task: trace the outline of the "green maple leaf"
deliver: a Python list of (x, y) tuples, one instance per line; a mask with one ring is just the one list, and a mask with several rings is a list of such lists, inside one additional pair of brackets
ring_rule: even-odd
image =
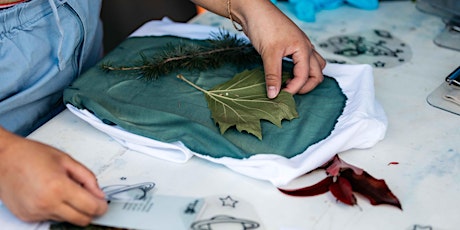
[[(181, 75), (177, 76), (204, 93), (213, 119), (219, 126), (221, 134), (234, 125), (239, 132), (245, 131), (258, 137), (262, 141), (262, 133), (260, 120), (267, 120), (281, 128), (281, 121), (284, 119), (291, 120), (298, 117), (294, 99), (292, 95), (283, 91), (274, 99), (269, 99), (266, 95), (264, 72), (259, 68), (251, 70), (246, 70), (234, 76), (232, 79), (209, 90), (203, 89), (189, 81)], [(283, 77), (287, 77), (285, 73)]]

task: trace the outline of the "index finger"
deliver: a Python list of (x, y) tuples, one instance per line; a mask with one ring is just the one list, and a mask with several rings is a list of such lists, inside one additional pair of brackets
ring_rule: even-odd
[[(308, 71), (307, 75), (299, 75), (302, 76), (306, 76), (306, 78), (303, 82), (303, 84), (299, 90), (298, 88), (298, 91), (296, 86), (294, 92), (300, 94), (304, 94), (309, 92), (312, 90), (322, 82), (324, 78), (322, 71), (325, 66), (325, 60), (314, 50), (313, 49), (313, 54), (310, 56), (308, 61), (309, 65), (307, 65), (308, 69)], [(291, 87), (292, 82), (288, 82), (290, 83), (285, 87), (287, 88)], [(296, 73), (296, 69), (295, 68), (301, 66), (299, 65), (298, 65), (294, 67), (294, 73)], [(298, 83), (302, 84), (302, 80)], [(299, 77), (296, 76), (295, 78), (299, 79)], [(300, 77), (301, 80), (303, 78), (301, 77)]]
[(98, 216), (104, 214), (107, 209), (107, 203), (105, 199), (98, 198), (93, 195), (87, 190), (77, 184), (70, 181), (67, 186), (66, 191), (66, 204), (68, 205), (78, 212), (82, 214), (87, 216), (92, 217)]
[(293, 70), (294, 77), (289, 82), (286, 86), (284, 90), (289, 93), (294, 94), (298, 93), (306, 83), (308, 81), (310, 68), (308, 59), (308, 53), (305, 51), (296, 51), (292, 56), (292, 61), (294, 65)]
[(92, 194), (92, 195), (97, 197), (103, 199), (105, 196), (103, 192), (99, 187), (95, 175), (87, 168), (74, 160), (70, 158), (66, 163), (65, 165), (68, 175), (77, 183), (81, 185)]

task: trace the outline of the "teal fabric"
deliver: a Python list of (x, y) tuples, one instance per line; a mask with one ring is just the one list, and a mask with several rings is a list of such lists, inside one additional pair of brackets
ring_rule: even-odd
[[(263, 140), (244, 132), (240, 133), (235, 128), (231, 128), (221, 135), (218, 126), (213, 122), (204, 94), (176, 77), (179, 72), (199, 86), (205, 89), (209, 89), (230, 79), (245, 68), (227, 65), (217, 69), (211, 69), (204, 71), (179, 71), (151, 80), (147, 80), (132, 72), (108, 72), (103, 70), (97, 65), (85, 73), (64, 91), (64, 101), (82, 109), (86, 109), (90, 111), (107, 124), (116, 124), (130, 132), (164, 142), (171, 142), (180, 141), (193, 151), (198, 153), (216, 158), (225, 157), (244, 159), (256, 154), (278, 154), (289, 158), (305, 151), (307, 147), (324, 139), (330, 134), (343, 110), (346, 102), (346, 97), (334, 79), (328, 77), (313, 91), (305, 95), (296, 95), (295, 97), (299, 118), (289, 121), (282, 121), (282, 129), (267, 121), (262, 121)], [(203, 41), (167, 36), (161, 37), (140, 37), (130, 38), (125, 41), (103, 59), (100, 63), (110, 63), (115, 66), (135, 65), (142, 54), (148, 57), (158, 52), (167, 44), (190, 43), (203, 44)]]

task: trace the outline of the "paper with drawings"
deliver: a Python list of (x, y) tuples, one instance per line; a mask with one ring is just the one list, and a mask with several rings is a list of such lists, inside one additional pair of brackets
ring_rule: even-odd
[(203, 205), (203, 200), (198, 198), (161, 195), (150, 195), (141, 200), (131, 200), (127, 201), (121, 200), (114, 200), (109, 203), (109, 208), (106, 214), (93, 220), (92, 223), (98, 225), (134, 229), (148, 229), (155, 230), (174, 229), (178, 230), (182, 229), (186, 230), (192, 224)]

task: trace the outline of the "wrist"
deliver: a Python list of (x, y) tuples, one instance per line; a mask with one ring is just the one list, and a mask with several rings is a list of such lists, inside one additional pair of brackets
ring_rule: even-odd
[(244, 28), (241, 24), (242, 24), (241, 21), (242, 21), (239, 16), (234, 15), (232, 8), (232, 0), (225, 0), (227, 1), (226, 3), (227, 13), (228, 17), (232, 23), (234, 28), (238, 31), (243, 31), (243, 27)]
[(13, 139), (16, 135), (12, 133), (0, 126), (0, 157), (5, 151), (6, 153), (6, 149), (8, 145), (8, 144), (12, 142), (12, 137)]
[(280, 12), (278, 8), (269, 0), (249, 0), (251, 1), (243, 0), (223, 0), (227, 2), (227, 17), (231, 20), (240, 25), (246, 31), (249, 25), (256, 23), (261, 21), (259, 20), (266, 20), (273, 15)]
[(229, 12), (231, 12), (231, 16), (234, 21), (239, 24), (244, 28), (246, 28), (247, 22), (252, 21), (252, 18), (257, 18), (261, 15), (267, 15), (267, 13), (279, 9), (269, 0), (191, 0), (196, 4), (212, 12), (225, 17), (230, 18)]

